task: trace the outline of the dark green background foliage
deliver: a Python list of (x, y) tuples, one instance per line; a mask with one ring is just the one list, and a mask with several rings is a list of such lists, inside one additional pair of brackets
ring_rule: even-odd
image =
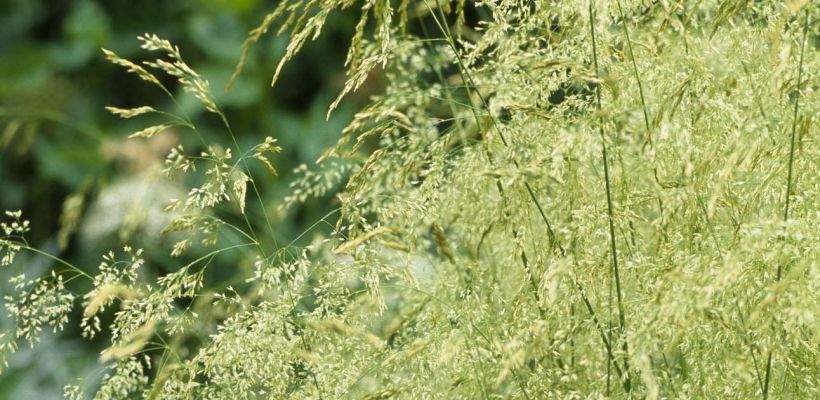
[[(173, 134), (151, 145), (139, 146), (124, 138), (143, 122), (124, 121), (103, 110), (106, 105), (125, 107), (169, 104), (168, 97), (104, 60), (100, 47), (114, 49), (121, 56), (138, 60), (146, 54), (139, 51), (135, 36), (150, 31), (177, 43), (189, 63), (210, 82), (219, 103), (226, 110), (241, 145), (259, 142), (264, 136), (275, 136), (284, 150), (275, 161), (280, 176), (257, 180), (271, 212), (275, 213), (295, 167), (315, 160), (323, 149), (336, 142), (338, 133), (350, 119), (352, 105), (365, 101), (369, 88), (359, 91), (325, 121), (327, 107), (344, 83), (343, 62), (354, 21), (353, 14), (336, 13), (325, 27), (322, 36), (287, 65), (276, 87), (269, 87), (270, 76), (285, 46), (287, 37), (267, 37), (253, 50), (243, 73), (230, 92), (223, 89), (236, 64), (247, 32), (259, 23), (259, 16), (273, 5), (260, 0), (140, 1), (64, 1), (0, 0), (0, 210), (21, 209), (31, 220), (30, 242), (80, 265), (93, 266), (99, 262), (98, 255), (124, 241), (147, 249), (151, 269), (173, 268), (166, 246), (143, 234), (144, 226), (135, 229), (72, 234), (64, 251), (57, 246), (61, 212), (66, 198), (74, 193), (83, 198), (80, 221), (93, 225), (100, 214), (92, 212), (101, 197), (115, 196), (154, 162), (161, 162), (169, 145), (183, 139)], [(32, 350), (23, 348), (0, 379), (0, 399), (59, 398), (68, 379), (87, 374), (105, 341), (100, 339), (95, 343), (79, 340), (75, 326), (59, 337), (45, 337), (47, 344)], [(327, 198), (296, 205), (277, 219), (276, 240), (289, 240), (327, 212), (333, 204)], [(189, 96), (180, 105), (212, 143), (225, 131)], [(213, 260), (226, 266), (238, 261), (227, 257)], [(26, 268), (33, 273), (48, 266), (36, 263)], [(174, 88), (174, 80), (163, 82)]]

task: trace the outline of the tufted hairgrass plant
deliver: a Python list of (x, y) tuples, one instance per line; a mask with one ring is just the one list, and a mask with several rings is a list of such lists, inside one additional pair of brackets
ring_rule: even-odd
[[(385, 83), (314, 165), (300, 167), (290, 192), (272, 212), (256, 183), (273, 175), (280, 146), (273, 135), (242, 149), (206, 78), (186, 63), (180, 48), (151, 33), (137, 39), (156, 60), (138, 64), (103, 49), (106, 59), (172, 98), (179, 97), (157, 75), (170, 76), (224, 127), (224, 141), (207, 143), (192, 120), (179, 110), (150, 105), (107, 108), (120, 118), (156, 117), (164, 121), (129, 135), (143, 141), (171, 127), (183, 128), (198, 144), (196, 148), (174, 147), (165, 160), (163, 175), (186, 183), (186, 196), (168, 199), (167, 248), (182, 261), (196, 247), (197, 257), (161, 278), (145, 277), (143, 251), (127, 246), (104, 255), (97, 269), (76, 266), (35, 248), (24, 239), (29, 225), (20, 212), (7, 212), (0, 234), (0, 259), (4, 268), (18, 269), (5, 303), (17, 326), (0, 336), (0, 358), (16, 350), (20, 343), (36, 344), (41, 330), (77, 322), (88, 339), (104, 333), (111, 343), (100, 355), (101, 375), (66, 385), (67, 398), (121, 399), (396, 398), (418, 399), (580, 398), (815, 398), (818, 392), (818, 276), (820, 160), (814, 127), (817, 105), (817, 5), (807, 1), (492, 1), (283, 0), (248, 34), (234, 79), (257, 43), (270, 34), (289, 35), (289, 43), (271, 81), (318, 34), (331, 12), (355, 7), (360, 9), (345, 67), (347, 80), (328, 112), (375, 74)], [(271, 241), (282, 209), (333, 192), (336, 208), (290, 243)], [(230, 281), (214, 285), (204, 282), (212, 259), (223, 252), (251, 262), (252, 268), (236, 268)], [(54, 260), (53, 271), (30, 279), (14, 257), (26, 250)], [(88, 280), (91, 290), (77, 294), (67, 282)], [(294, 244), (311, 232), (322, 232), (308, 247)], [(79, 322), (68, 318), (75, 307), (83, 312)], [(225, 214), (241, 217), (233, 225)]]

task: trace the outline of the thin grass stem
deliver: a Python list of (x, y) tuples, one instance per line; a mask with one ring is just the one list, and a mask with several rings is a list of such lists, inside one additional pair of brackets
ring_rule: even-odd
[[(617, 301), (618, 315), (620, 327), (620, 335), (623, 341), (624, 361), (624, 385), (627, 392), (631, 392), (631, 385), (628, 367), (628, 345), (626, 340), (623, 336), (626, 330), (626, 324), (624, 312), (619, 268), (614, 223), (612, 194), (611, 193), (610, 174), (606, 139), (603, 127), (603, 121), (599, 122), (599, 131), (601, 139), (607, 205), (610, 245), (613, 276), (614, 276)], [(589, 5), (589, 21), (592, 44), (593, 60), (596, 79), (600, 77), (597, 50), (597, 44), (595, 26), (594, 20), (595, 12), (592, 1), (590, 0)], [(600, 84), (596, 88), (596, 96), (597, 108), (600, 113), (601, 110), (601, 93)]]

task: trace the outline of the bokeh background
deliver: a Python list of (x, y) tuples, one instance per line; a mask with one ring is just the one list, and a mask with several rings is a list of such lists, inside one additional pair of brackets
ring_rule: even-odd
[[(343, 63), (356, 12), (334, 14), (318, 40), (309, 44), (285, 69), (276, 86), (270, 88), (270, 79), (288, 38), (268, 35), (254, 47), (244, 71), (230, 92), (223, 89), (239, 58), (240, 47), (247, 34), (276, 3), (259, 0), (173, 0), (142, 1), (120, 0), (0, 0), (0, 211), (21, 209), (33, 225), (28, 238), (32, 245), (93, 272), (103, 253), (124, 243), (146, 249), (147, 268), (157, 275), (176, 269), (185, 260), (168, 257), (170, 242), (158, 234), (167, 218), (162, 212), (163, 202), (184, 189), (181, 183), (145, 178), (155, 173), (171, 146), (188, 143), (187, 132), (166, 132), (150, 141), (127, 140), (126, 135), (147, 125), (145, 121), (121, 120), (104, 111), (105, 106), (133, 107), (144, 105), (175, 108), (163, 93), (103, 59), (102, 46), (133, 60), (145, 60), (149, 55), (139, 48), (136, 36), (145, 32), (156, 33), (178, 45), (189, 64), (208, 79), (220, 105), (225, 109), (242, 148), (247, 148), (269, 136), (277, 138), (283, 150), (275, 159), (278, 177), (256, 170), (265, 210), (274, 216), (274, 232), (268, 241), (286, 242), (298, 236), (335, 206), (332, 193), (286, 209), (277, 206), (289, 193), (288, 184), (296, 178), (294, 169), (303, 164), (312, 165), (323, 149), (337, 141), (339, 133), (379, 84), (378, 76), (349, 98), (326, 120), (326, 109), (344, 82)], [(0, 378), (0, 399), (62, 399), (62, 387), (79, 377), (103, 373), (96, 358), (106, 342), (105, 336), (90, 342), (79, 339), (78, 314), (63, 334), (44, 334), (43, 343), (32, 350), (22, 346)], [(180, 93), (180, 109), (194, 120), (209, 141), (226, 143), (226, 133), (212, 114), (205, 114), (196, 101)], [(0, 291), (8, 293), (7, 275), (23, 272), (33, 278), (53, 266), (46, 258), (23, 254), (11, 268), (0, 272)], [(214, 281), (228, 280), (251, 261), (231, 253), (213, 260)], [(0, 326), (6, 332), (12, 325), (0, 310)], [(307, 244), (316, 233), (312, 231), (299, 240)], [(257, 206), (250, 211), (253, 221), (263, 206)], [(170, 79), (165, 83), (178, 90)]]

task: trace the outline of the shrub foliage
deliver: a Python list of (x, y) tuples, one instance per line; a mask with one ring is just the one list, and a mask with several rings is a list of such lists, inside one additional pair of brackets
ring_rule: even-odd
[[(291, 37), (278, 69), (318, 35), (327, 17), (339, 9), (360, 8), (346, 64), (347, 82), (329, 110), (373, 75), (383, 76), (384, 86), (315, 164), (303, 168), (282, 205), (260, 197), (256, 182), (274, 173), (277, 140), (269, 136), (253, 148), (240, 148), (207, 80), (186, 63), (181, 49), (151, 33), (138, 38), (153, 61), (137, 63), (104, 49), (106, 59), (174, 98), (167, 76), (224, 124), (224, 142), (207, 144), (183, 112), (146, 106), (108, 109), (122, 118), (160, 117), (163, 121), (130, 135), (142, 141), (172, 126), (184, 128), (200, 141), (194, 148), (174, 147), (165, 161), (164, 175), (187, 183), (188, 194), (166, 204), (172, 220), (165, 230), (170, 253), (181, 260), (179, 269), (161, 277), (145, 276), (142, 251), (128, 247), (105, 255), (95, 272), (58, 260), (50, 274), (32, 279), (19, 272), (13, 279), (16, 292), (4, 298), (17, 327), (3, 336), (0, 349), (7, 355), (23, 340), (35, 345), (42, 329), (62, 329), (74, 308), (80, 310), (83, 336), (103, 334), (111, 341), (100, 357), (107, 373), (66, 387), (67, 397), (175, 399), (336, 398), (771, 398), (811, 398), (818, 393), (817, 336), (820, 169), (812, 119), (817, 109), (816, 6), (807, 1), (488, 1), (283, 0), (248, 37), (235, 76), (241, 73), (244, 58), (268, 32)], [(338, 209), (317, 224), (326, 231), (307, 247), (271, 242), (278, 210), (334, 191)], [(7, 212), (0, 241), (3, 268), (25, 268), (12, 262), (19, 252), (43, 253), (24, 241), (28, 224), (18, 212)], [(209, 261), (225, 252), (241, 253), (253, 266), (237, 265), (230, 282), (209, 281)], [(67, 282), (86, 279), (91, 288), (79, 294)]]

